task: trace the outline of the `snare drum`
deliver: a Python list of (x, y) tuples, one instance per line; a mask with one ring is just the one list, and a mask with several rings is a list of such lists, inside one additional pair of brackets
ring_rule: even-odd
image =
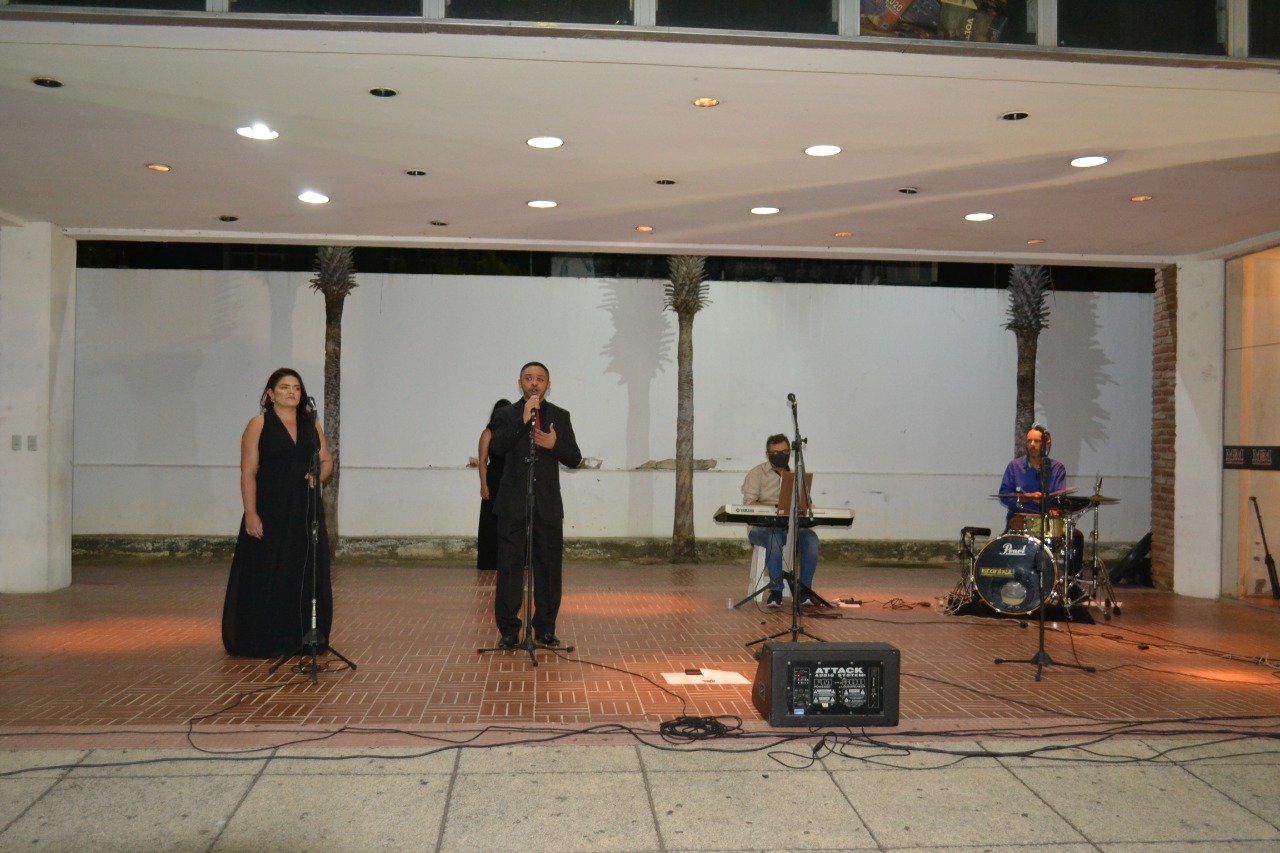
[[(1059, 515), (1050, 515), (1044, 519), (1038, 514), (1020, 513), (1011, 517), (1008, 524), (1009, 532), (1022, 531), (1041, 539), (1052, 539), (1061, 540), (1065, 535), (1065, 518)], [(1047, 522), (1048, 530), (1047, 536), (1043, 533), (1044, 527), (1042, 522)]]
[(974, 570), (974, 584), (979, 597), (995, 610), (1007, 614), (1027, 614), (1037, 609), (1057, 584), (1057, 567), (1050, 549), (1038, 538), (1024, 534), (1005, 534), (989, 542), (978, 555)]

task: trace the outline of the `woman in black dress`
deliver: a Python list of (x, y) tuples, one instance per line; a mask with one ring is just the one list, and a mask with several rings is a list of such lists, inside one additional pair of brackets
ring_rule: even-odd
[[(272, 373), (259, 401), (263, 412), (250, 420), (241, 439), (241, 491), (244, 510), (226, 592), (222, 624), (223, 645), (230, 654), (267, 659), (297, 653), (310, 626), (314, 582), (317, 629), (327, 639), (332, 621), (332, 598), (328, 545), (318, 487), (311, 470), (317, 465), (321, 482), (332, 474), (332, 457), (299, 373), (286, 367)], [(309, 530), (312, 520), (318, 525), (313, 566)]]
[(493, 407), (489, 423), (480, 436), (477, 455), (482, 499), (478, 524), (477, 547), (477, 570), (495, 570), (497, 558), (497, 521), (493, 511), (494, 502), (504, 471), (504, 456), (492, 456), (489, 451), (493, 414), (500, 409), (510, 405), (510, 401), (501, 398)]

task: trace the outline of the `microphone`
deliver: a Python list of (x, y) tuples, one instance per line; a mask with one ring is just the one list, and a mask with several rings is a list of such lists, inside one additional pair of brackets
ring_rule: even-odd
[(540, 415), (541, 399), (535, 396), (531, 398), (531, 399), (536, 401), (537, 405), (533, 410), (530, 422), (532, 429), (536, 431), (540, 431)]
[(314, 415), (318, 412), (315, 399), (316, 398), (308, 396), (307, 399), (307, 407), (309, 412)]
[(796, 408), (797, 404), (796, 397), (794, 393), (788, 393), (787, 398), (792, 407)]

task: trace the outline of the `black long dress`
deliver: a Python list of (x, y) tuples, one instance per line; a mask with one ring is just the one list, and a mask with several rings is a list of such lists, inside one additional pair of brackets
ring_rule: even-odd
[[(495, 570), (497, 566), (498, 535), (497, 530), (497, 518), (494, 511), (494, 504), (503, 475), (505, 457), (491, 452), (489, 456), (486, 479), (490, 497), (482, 500), (479, 513), (477, 539), (477, 558), (476, 569), (481, 570)], [(492, 429), (492, 420), (487, 428)]]
[(248, 657), (269, 658), (297, 652), (311, 626), (312, 572), (309, 543), (309, 517), (313, 514), (319, 530), (315, 549), (316, 609), (317, 627), (326, 639), (332, 624), (332, 597), (328, 543), (318, 491), (310, 489), (305, 478), (319, 445), (313, 420), (299, 411), (296, 443), (273, 410), (267, 410), (258, 444), (257, 511), (263, 523), (263, 539), (248, 536), (243, 515), (229, 576), (222, 621), (222, 641), (229, 654)]

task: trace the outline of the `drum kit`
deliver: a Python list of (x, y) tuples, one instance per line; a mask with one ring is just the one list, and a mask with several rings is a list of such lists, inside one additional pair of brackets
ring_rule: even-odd
[[(996, 612), (1008, 615), (1031, 615), (1043, 606), (1060, 605), (1068, 611), (1077, 606), (1097, 606), (1107, 620), (1122, 613), (1109, 577), (1098, 551), (1099, 511), (1102, 505), (1119, 503), (1118, 499), (1100, 495), (1100, 479), (1091, 496), (1075, 496), (1073, 487), (1048, 494), (1045, 513), (1017, 513), (1011, 518), (1008, 530), (975, 553), (974, 534), (986, 535), (987, 531), (968, 527), (961, 532), (962, 578), (948, 598), (948, 612), (956, 612), (976, 597)], [(1094, 517), (1089, 560), (1072, 560), (1078, 519), (1091, 510)], [(995, 494), (993, 498), (1022, 500), (1023, 494)]]

